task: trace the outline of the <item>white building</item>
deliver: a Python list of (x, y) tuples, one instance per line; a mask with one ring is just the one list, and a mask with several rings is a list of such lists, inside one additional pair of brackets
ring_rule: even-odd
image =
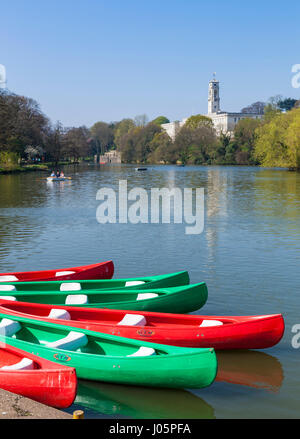
[[(237, 113), (225, 112), (220, 110), (220, 96), (219, 81), (214, 78), (209, 82), (208, 97), (208, 112), (207, 117), (211, 118), (215, 129), (218, 135), (222, 133), (227, 134), (233, 134), (234, 129), (236, 125), (241, 119), (248, 118), (260, 119), (264, 116), (262, 114), (250, 113)], [(181, 121), (177, 121), (166, 124), (161, 124), (162, 127), (167, 133), (171, 138), (174, 141), (177, 134), (180, 129), (185, 123), (188, 118), (185, 118)]]

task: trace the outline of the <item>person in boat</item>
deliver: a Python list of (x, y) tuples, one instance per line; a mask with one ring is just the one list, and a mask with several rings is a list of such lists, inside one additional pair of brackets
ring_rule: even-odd
[(56, 174), (56, 178), (59, 178), (61, 176), (60, 171), (57, 170)]
[(61, 171), (60, 176), (60, 177), (64, 178), (65, 176), (63, 171)]
[(51, 173), (51, 177), (55, 177), (55, 172), (53, 170)]

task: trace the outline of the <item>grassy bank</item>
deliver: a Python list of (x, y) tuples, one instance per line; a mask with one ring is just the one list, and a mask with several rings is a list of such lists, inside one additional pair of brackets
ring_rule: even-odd
[(47, 171), (48, 173), (49, 169), (48, 166), (44, 164), (38, 164), (24, 165), (22, 166), (18, 165), (4, 166), (0, 164), (0, 174), (9, 174), (25, 172), (42, 171)]

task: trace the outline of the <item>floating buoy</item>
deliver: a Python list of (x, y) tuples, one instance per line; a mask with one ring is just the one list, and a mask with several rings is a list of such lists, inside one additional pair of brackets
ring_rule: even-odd
[(77, 410), (73, 412), (73, 419), (84, 419), (84, 411), (81, 410)]

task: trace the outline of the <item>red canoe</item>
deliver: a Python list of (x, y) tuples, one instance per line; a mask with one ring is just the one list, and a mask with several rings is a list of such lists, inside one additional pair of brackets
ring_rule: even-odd
[(20, 281), (24, 282), (43, 281), (54, 281), (77, 280), (100, 279), (111, 279), (114, 273), (114, 265), (112, 261), (107, 261), (96, 264), (52, 270), (21, 272), (0, 273), (0, 282), (15, 282)]
[(0, 388), (27, 397), (44, 404), (60, 409), (69, 407), (73, 402), (76, 396), (77, 386), (77, 378), (75, 369), (67, 366), (57, 364), (51, 361), (46, 360), (1, 342), (0, 345)]
[(0, 312), (40, 320), (57, 323), (120, 336), (158, 343), (188, 347), (213, 347), (217, 349), (262, 349), (270, 347), (278, 343), (282, 338), (284, 331), (284, 321), (281, 314), (257, 316), (207, 316), (172, 314), (150, 312), (87, 308), (19, 302), (0, 299)]

